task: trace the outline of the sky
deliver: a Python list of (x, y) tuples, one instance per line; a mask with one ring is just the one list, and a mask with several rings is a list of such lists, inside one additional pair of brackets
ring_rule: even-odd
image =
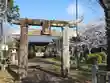
[[(38, 18), (43, 19), (49, 19), (54, 20), (52, 19), (63, 20), (75, 20), (75, 13), (76, 15), (75, 8), (76, 10), (75, 4), (75, 0), (15, 0), (15, 4), (19, 5), (20, 9), (20, 17), (24, 17), (25, 19), (25, 17), (29, 18), (40, 19)], [(82, 15), (84, 17), (83, 22), (84, 23), (86, 24), (93, 20), (95, 20), (103, 17), (104, 15), (103, 10), (100, 6), (96, 1), (97, 0), (78, 0), (78, 13), (79, 19)]]

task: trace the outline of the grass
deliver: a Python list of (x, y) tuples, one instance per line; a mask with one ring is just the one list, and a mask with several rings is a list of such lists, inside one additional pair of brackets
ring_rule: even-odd
[(55, 57), (53, 58), (46, 58), (45, 60), (49, 61), (50, 62), (54, 62), (60, 65), (61, 64), (60, 57)]
[(61, 60), (60, 57), (56, 57), (52, 58), (48, 58), (49, 61), (60, 61)]
[[(91, 80), (91, 72), (89, 71), (86, 70), (88, 69), (83, 70), (85, 69), (74, 70), (76, 69), (71, 69), (70, 72), (70, 76), (74, 79), (78, 80), (83, 81)], [(55, 65), (52, 65), (50, 69), (47, 70), (54, 71), (55, 73), (59, 73), (60, 75), (61, 70), (60, 72), (60, 67)]]
[[(85, 63), (81, 64), (83, 63), (80, 64), (81, 68), (82, 69), (76, 70), (75, 71), (76, 68), (74, 63), (71, 67), (71, 68), (70, 72), (71, 70), (70, 75), (73, 79), (79, 80), (82, 81), (80, 80), (84, 81), (91, 80), (91, 66), (93, 65), (89, 64), (83, 64)], [(52, 65), (52, 67), (48, 70), (51, 70), (55, 72), (60, 73), (60, 66)], [(60, 62), (60, 58), (58, 57), (54, 58), (48, 58), (47, 60), (51, 62)]]
[(60, 72), (60, 67), (55, 65), (52, 65), (51, 69), (55, 71), (56, 72)]

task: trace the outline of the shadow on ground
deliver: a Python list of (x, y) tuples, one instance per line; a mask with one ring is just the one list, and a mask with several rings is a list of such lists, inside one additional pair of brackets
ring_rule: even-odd
[[(54, 72), (48, 71), (44, 69), (40, 68), (40, 66), (39, 66), (35, 69), (36, 68), (28, 69), (28, 76), (27, 77), (22, 79), (22, 83), (77, 83), (75, 82), (74, 81), (72, 78), (63, 78), (59, 75), (61, 74), (57, 74)], [(18, 76), (16, 72), (15, 72), (9, 68), (7, 68), (8, 71), (15, 79), (16, 82), (18, 80)], [(16, 68), (17, 70), (17, 67), (13, 66), (10, 67), (14, 67), (14, 70)]]
[(76, 73), (78, 74), (76, 75), (72, 75), (70, 76), (74, 78), (72, 79), (75, 79), (81, 82), (87, 81), (91, 81), (92, 80), (92, 76), (90, 72), (85, 72), (81, 71)]
[(29, 62), (42, 62), (46, 64), (51, 64), (59, 66), (61, 65), (55, 62), (48, 61), (44, 59), (40, 58), (33, 58), (35, 59), (30, 59)]
[[(34, 66), (36, 65), (32, 66), (31, 65), (27, 68), (29, 68), (28, 72), (28, 76), (26, 78), (22, 79), (22, 83), (77, 83), (75, 82), (79, 83), (83, 83), (85, 80), (89, 80), (91, 77), (89, 76), (92, 76), (88, 73), (86, 72), (88, 72), (87, 69), (80, 68), (77, 73), (77, 75), (75, 75), (73, 74), (72, 77), (75, 77), (75, 79), (70, 77), (66, 78), (62, 78), (60, 72), (57, 72), (53, 70), (53, 71), (49, 69), (45, 69), (45, 67), (41, 68), (43, 67), (40, 67), (40, 65), (38, 65)], [(36, 59), (29, 60), (29, 62), (36, 62), (34, 63), (40, 62), (44, 62), (42, 63), (47, 64), (58, 65), (56, 66), (60, 67), (60, 64), (53, 62), (47, 61), (41, 58), (42, 59), (38, 58), (34, 58)], [(15, 71), (10, 70), (10, 68), (7, 69), (10, 74), (16, 79), (14, 80), (18, 80), (18, 76), (17, 73), (13, 72)], [(19, 68), (16, 66), (10, 66), (17, 70)], [(76, 71), (75, 69), (77, 68), (73, 67), (70, 69), (73, 69), (74, 72), (73, 73)]]
[(53, 75), (48, 72), (49, 73), (39, 70), (35, 70), (33, 71), (28, 71), (28, 75), (29, 73), (28, 77), (24, 78), (22, 81), (22, 83), (76, 83), (71, 79), (66, 79), (59, 77), (57, 77)]
[[(18, 74), (10, 69), (10, 67), (8, 67), (6, 68), (9, 73), (14, 79), (14, 81), (18, 80)], [(18, 68), (16, 67), (15, 67), (16, 69)]]
[[(54, 62), (50, 61), (40, 58), (33, 58), (35, 59), (30, 59), (29, 62), (33, 62), (33, 63), (37, 62), (41, 62), (42, 63), (55, 65), (60, 67), (61, 65), (59, 62), (58, 64), (56, 59), (56, 63), (54, 60)], [(87, 69), (89, 68), (84, 68), (80, 67), (79, 70), (84, 71), (90, 72), (92, 70)], [(73, 69), (77, 69), (76, 66), (71, 65), (71, 71)], [(30, 67), (32, 67), (31, 65)], [(57, 58), (57, 57), (56, 56), (56, 58)], [(53, 59), (53, 58), (52, 57), (52, 59)], [(82, 66), (82, 65), (81, 64), (81, 66)], [(33, 65), (33, 67), (34, 67), (34, 66)]]

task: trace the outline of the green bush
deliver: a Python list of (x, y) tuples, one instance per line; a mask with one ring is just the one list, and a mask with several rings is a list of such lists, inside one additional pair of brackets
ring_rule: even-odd
[(103, 59), (104, 61), (106, 56), (102, 53), (104, 52), (98, 52), (100, 53), (96, 53), (88, 54), (88, 58), (87, 63), (92, 64), (94, 59), (96, 59), (98, 63), (102, 63)]
[(104, 52), (100, 52), (100, 56), (101, 56), (103, 61), (106, 61), (106, 57), (107, 57), (105, 53)]

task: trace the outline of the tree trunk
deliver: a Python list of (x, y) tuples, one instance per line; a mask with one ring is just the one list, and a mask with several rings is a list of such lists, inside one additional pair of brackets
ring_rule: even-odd
[(19, 76), (19, 80), (20, 80), (27, 76), (28, 62), (28, 26), (27, 28), (25, 24), (22, 24), (21, 26), (21, 30), (20, 43), (19, 52), (18, 59), (18, 63), (19, 69), (18, 70)]
[(77, 54), (75, 54), (76, 58), (76, 68), (79, 69), (80, 67), (80, 52), (77, 52)]
[(110, 8), (109, 4), (110, 6), (110, 1), (108, 0), (106, 1), (108, 1), (107, 6), (108, 4), (108, 9), (106, 10), (105, 8), (105, 15), (106, 25), (106, 29), (107, 41), (107, 70), (109, 70), (110, 72)]

